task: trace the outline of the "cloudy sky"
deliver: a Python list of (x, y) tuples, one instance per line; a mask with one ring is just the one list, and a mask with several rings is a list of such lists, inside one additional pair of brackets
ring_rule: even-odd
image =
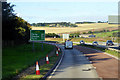
[(118, 1), (116, 0), (84, 0), (28, 0), (10, 0), (6, 1), (11, 3), (16, 5), (14, 8), (16, 14), (21, 17), (30, 23), (45, 22), (60, 22), (64, 21), (69, 22), (73, 22), (88, 21), (96, 21), (96, 22), (100, 20), (101, 21), (107, 21), (109, 15), (117, 15), (118, 11)]

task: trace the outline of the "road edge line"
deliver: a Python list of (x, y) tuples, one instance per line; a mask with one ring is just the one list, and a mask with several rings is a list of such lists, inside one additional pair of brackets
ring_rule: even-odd
[(64, 55), (64, 52), (62, 50), (62, 54), (61, 58), (53, 71), (48, 78), (48, 80), (51, 78), (52, 78), (53, 75), (61, 63), (63, 59)]
[(56, 63), (48, 72), (44, 77), (42, 77), (43, 80), (47, 80), (45, 79), (50, 80), (48, 79), (52, 78), (52, 76), (55, 72), (61, 63), (64, 56), (64, 52), (62, 50), (61, 48), (62, 54), (61, 56)]

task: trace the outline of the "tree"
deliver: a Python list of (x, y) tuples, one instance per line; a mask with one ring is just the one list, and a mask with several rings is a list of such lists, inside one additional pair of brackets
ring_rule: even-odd
[(14, 34), (14, 24), (13, 24), (15, 21), (15, 14), (13, 12), (14, 10), (13, 9), (14, 5), (10, 5), (10, 3), (4, 2), (2, 2), (2, 27), (3, 25), (2, 30), (3, 39), (6, 40), (10, 40), (14, 38), (15, 37)]
[(29, 38), (30, 24), (26, 22), (26, 21), (19, 17), (17, 17), (15, 13), (12, 12), (14, 12), (13, 7), (16, 5), (11, 5), (10, 3), (4, 2), (2, 4), (2, 34), (3, 38), (1, 39), (6, 40), (12, 40), (17, 41), (18, 44), (20, 42), (18, 41), (23, 42), (28, 42)]
[(88, 31), (88, 34), (92, 34), (93, 32), (92, 31)]

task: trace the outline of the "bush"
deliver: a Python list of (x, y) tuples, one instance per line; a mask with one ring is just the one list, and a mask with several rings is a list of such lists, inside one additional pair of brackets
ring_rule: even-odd
[(88, 34), (94, 33), (92, 31), (88, 31)]
[(83, 32), (83, 34), (86, 34), (86, 32)]
[(55, 38), (60, 38), (60, 36), (54, 33), (49, 33), (44, 35), (47, 37), (51, 37), (52, 38), (57, 37)]

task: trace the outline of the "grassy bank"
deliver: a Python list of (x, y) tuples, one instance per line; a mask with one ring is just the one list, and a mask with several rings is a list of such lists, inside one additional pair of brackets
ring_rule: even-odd
[(103, 37), (113, 36), (113, 33), (117, 33), (119, 31), (117, 30), (115, 31), (107, 32), (95, 33), (96, 37), (100, 37), (105, 38)]
[[(21, 80), (29, 79), (30, 80), (38, 80), (43, 77), (44, 77), (47, 72), (53, 67), (58, 59), (58, 55), (57, 57), (55, 53), (52, 57), (49, 57), (49, 62), (51, 63), (47, 64), (45, 63), (44, 65), (40, 65), (39, 69), (40, 67), (40, 75), (36, 75), (35, 73), (30, 75), (28, 75), (20, 79)], [(59, 53), (60, 55), (62, 54), (60, 53)]]
[(120, 58), (120, 54), (116, 51), (110, 50), (103, 48), (98, 47), (91, 45), (80, 45), (83, 46), (88, 47), (102, 51), (110, 54), (119, 58)]
[(26, 44), (12, 47), (4, 48), (3, 51), (2, 59), (3, 57), (2, 64), (3, 64), (2, 67), (3, 70), (2, 73), (3, 71), (2, 76), (4, 80), (9, 79), (14, 76), (16, 75), (24, 69), (25, 69), (31, 65), (35, 63), (35, 61), (40, 59), (46, 56), (46, 54), (47, 54), (53, 50), (54, 48), (54, 46), (45, 44), (43, 44), (44, 50), (45, 51), (42, 51), (41, 46), (41, 44), (39, 43), (35, 43), (35, 50), (33, 53), (32, 48), (32, 44)]

